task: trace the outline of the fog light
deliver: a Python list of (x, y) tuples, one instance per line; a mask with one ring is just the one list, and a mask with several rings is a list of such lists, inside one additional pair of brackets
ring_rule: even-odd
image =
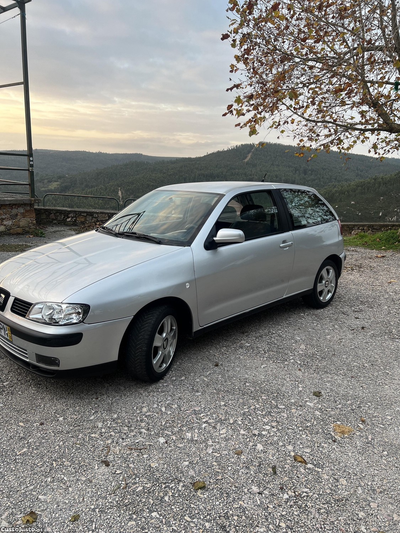
[(51, 357), (38, 354), (35, 354), (37, 363), (39, 363), (48, 366), (55, 367), (59, 367), (60, 365), (60, 361), (59, 359), (55, 357)]

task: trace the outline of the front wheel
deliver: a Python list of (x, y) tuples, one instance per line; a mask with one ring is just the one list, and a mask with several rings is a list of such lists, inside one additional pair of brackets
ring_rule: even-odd
[(177, 346), (178, 338), (178, 323), (176, 310), (171, 305), (164, 305), (148, 309), (140, 313), (134, 320), (128, 331), (126, 342), (125, 365), (127, 370), (131, 377), (142, 381), (153, 382), (160, 380), (165, 376), (171, 367)]
[(331, 303), (336, 293), (338, 281), (338, 270), (334, 262), (326, 259), (321, 266), (316, 276), (313, 288), (312, 293), (304, 297), (304, 301), (313, 308), (319, 309), (324, 308)]

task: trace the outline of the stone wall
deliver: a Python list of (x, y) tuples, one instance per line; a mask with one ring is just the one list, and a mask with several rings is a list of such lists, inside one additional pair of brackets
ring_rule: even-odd
[(31, 199), (0, 199), (0, 234), (18, 234), (31, 233), (36, 229), (35, 202)]
[(37, 226), (61, 225), (78, 227), (85, 230), (90, 230), (103, 224), (116, 214), (116, 211), (96, 210), (90, 210), (63, 208), (36, 207), (35, 209)]

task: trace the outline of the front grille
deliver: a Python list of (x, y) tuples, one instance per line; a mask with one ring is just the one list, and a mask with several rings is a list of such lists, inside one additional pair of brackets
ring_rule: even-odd
[(0, 346), (15, 356), (28, 360), (28, 354), (26, 350), (18, 346), (17, 346), (5, 338), (1, 336), (0, 339)]
[(27, 314), (32, 305), (32, 304), (28, 302), (18, 298), (15, 298), (12, 304), (11, 308), (11, 312), (21, 317), (26, 317)]

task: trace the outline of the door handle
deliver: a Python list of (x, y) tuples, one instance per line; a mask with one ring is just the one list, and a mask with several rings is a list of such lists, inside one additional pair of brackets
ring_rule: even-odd
[(283, 241), (281, 245), (280, 244), (280, 248), (284, 249), (288, 248), (293, 245), (293, 242)]

